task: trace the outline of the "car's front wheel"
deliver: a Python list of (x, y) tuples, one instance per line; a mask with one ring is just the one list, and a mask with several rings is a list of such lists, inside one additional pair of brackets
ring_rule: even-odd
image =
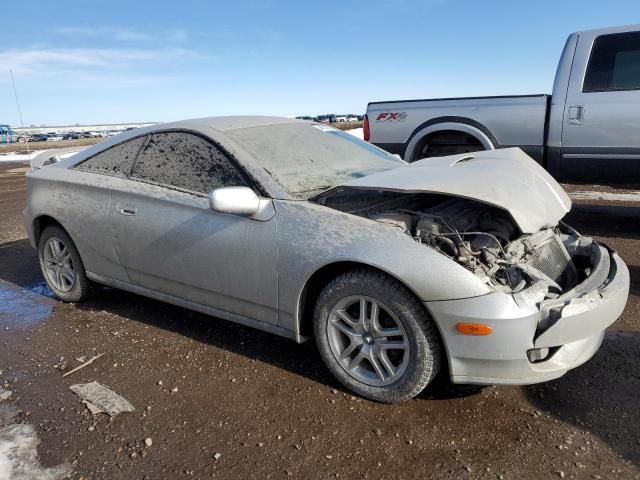
[(342, 274), (335, 278), (323, 289), (316, 305), (314, 323), (316, 341), (321, 355), (330, 370), (341, 383), (351, 390), (367, 398), (386, 403), (401, 402), (412, 398), (422, 391), (437, 375), (441, 361), (440, 339), (435, 326), (420, 302), (403, 284), (381, 272), (364, 268)]
[(38, 246), (40, 267), (47, 284), (56, 297), (65, 302), (78, 302), (86, 298), (90, 292), (91, 285), (86, 275), (83, 263), (73, 242), (66, 232), (59, 226), (52, 225), (45, 228), (40, 237)]

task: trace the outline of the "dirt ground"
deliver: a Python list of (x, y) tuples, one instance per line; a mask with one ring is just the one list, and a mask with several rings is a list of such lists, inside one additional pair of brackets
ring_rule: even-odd
[[(248, 478), (357, 479), (428, 478), (451, 479), (631, 479), (640, 477), (640, 204), (578, 203), (568, 217), (568, 222), (584, 233), (595, 236), (617, 249), (629, 266), (632, 280), (630, 299), (622, 317), (609, 329), (600, 352), (590, 361), (556, 381), (534, 386), (473, 388), (453, 386), (442, 380), (412, 401), (398, 405), (382, 405), (352, 396), (328, 374), (312, 343), (299, 345), (281, 338), (131, 294), (105, 288), (90, 301), (78, 305), (62, 304), (47, 297), (35, 253), (27, 242), (20, 219), (25, 199), (23, 165), (3, 164), (0, 173), (0, 387), (14, 391), (7, 404), (18, 408), (17, 425), (32, 426), (41, 442), (37, 449), (40, 463), (46, 468), (63, 465), (74, 479)], [(95, 380), (110, 387), (128, 399), (137, 409), (111, 420), (104, 413), (93, 417), (68, 386)], [(79, 364), (76, 357), (88, 357), (105, 353), (90, 366), (64, 378), (61, 373)]]

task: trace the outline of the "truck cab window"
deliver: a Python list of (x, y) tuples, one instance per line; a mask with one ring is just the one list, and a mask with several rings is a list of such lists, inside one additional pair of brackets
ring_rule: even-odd
[(583, 88), (583, 92), (615, 91), (640, 89), (640, 32), (630, 32), (617, 34), (603, 35), (596, 38), (593, 47), (586, 73)]

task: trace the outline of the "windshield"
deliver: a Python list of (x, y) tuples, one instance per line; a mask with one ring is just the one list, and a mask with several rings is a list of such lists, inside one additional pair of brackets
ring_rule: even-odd
[(323, 191), (351, 180), (405, 165), (404, 161), (348, 133), (323, 125), (302, 122), (296, 123), (276, 124), (230, 130), (225, 133), (255, 157), (256, 161), (295, 199), (307, 199)]

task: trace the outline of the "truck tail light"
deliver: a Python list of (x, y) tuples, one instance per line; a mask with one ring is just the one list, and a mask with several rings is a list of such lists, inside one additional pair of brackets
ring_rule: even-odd
[(369, 141), (370, 139), (370, 133), (368, 115), (365, 115), (364, 118), (363, 132), (363, 136), (365, 141)]

